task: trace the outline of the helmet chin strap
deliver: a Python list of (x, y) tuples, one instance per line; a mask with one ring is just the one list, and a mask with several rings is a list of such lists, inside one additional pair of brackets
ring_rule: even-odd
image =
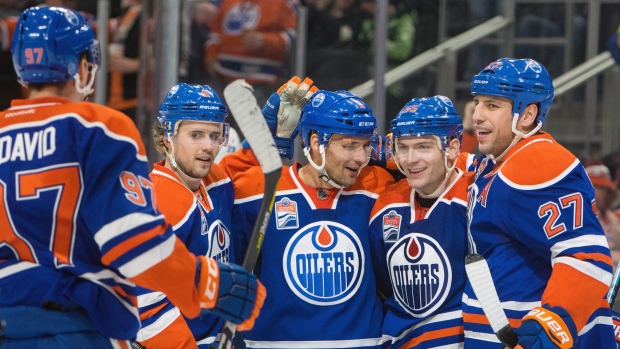
[(507, 152), (513, 147), (522, 139), (528, 138), (536, 133), (540, 130), (542, 126), (542, 122), (538, 120), (537, 126), (533, 130), (526, 134), (518, 130), (517, 130), (516, 126), (520, 115), (518, 113), (514, 113), (512, 123), (512, 131), (515, 136), (510, 144), (499, 156), (495, 157), (493, 155), (489, 155), (489, 158), (495, 162), (502, 161)]
[(444, 153), (444, 166), (446, 170), (446, 174), (442, 182), (436, 189), (432, 194), (426, 195), (419, 193), (422, 197), (427, 198), (434, 198), (439, 196), (444, 191), (448, 184), (448, 180), (450, 177), (455, 168), (456, 164), (456, 158), (452, 166), (449, 166), (448, 163), (449, 154), (447, 149)]
[(179, 168), (175, 158), (174, 157), (173, 152), (174, 154), (174, 146), (171, 138), (168, 134), (167, 138), (170, 144), (171, 150), (171, 152), (165, 151), (166, 156), (169, 160), (171, 165), (175, 171), (176, 172), (178, 173), (181, 178), (187, 182), (192, 182), (201, 180), (201, 178), (196, 178), (188, 175), (183, 171)]
[(336, 183), (332, 180), (324, 169), (326, 161), (325, 160), (325, 148), (324, 144), (319, 146), (319, 151), (321, 155), (322, 160), (322, 164), (320, 166), (315, 163), (312, 159), (310, 155), (310, 147), (304, 148), (304, 153), (310, 164), (314, 168), (319, 172), (319, 178), (326, 182), (335, 188), (342, 189), (345, 187)]
[[(442, 182), (436, 189), (433, 193), (427, 195), (419, 193), (422, 197), (427, 198), (434, 198), (439, 196), (445, 189), (448, 180), (456, 165), (456, 158), (454, 162), (451, 167), (448, 164), (449, 153), (449, 149), (444, 150), (444, 166), (446, 170), (446, 174)], [(399, 160), (398, 162), (398, 157), (395, 157), (395, 162), (400, 172), (406, 176), (407, 174), (401, 166)], [(442, 151), (441, 144), (439, 138), (435, 136), (439, 147)], [(395, 144), (397, 147), (398, 138), (395, 138)]]
[(83, 95), (83, 100), (87, 100), (90, 95), (94, 92), (93, 86), (98, 68), (97, 64), (92, 64), (92, 68), (90, 71), (90, 77), (84, 87), (80, 87), (81, 83), (81, 79), (79, 73), (76, 72), (73, 77), (74, 77), (75, 85), (77, 92)]

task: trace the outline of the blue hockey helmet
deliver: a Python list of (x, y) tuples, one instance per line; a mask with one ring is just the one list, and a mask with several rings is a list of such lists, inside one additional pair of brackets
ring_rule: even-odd
[(326, 146), (329, 141), (332, 134), (339, 134), (353, 136), (370, 136), (374, 135), (377, 126), (377, 122), (369, 106), (364, 103), (362, 99), (351, 93), (346, 91), (338, 91), (332, 92), (319, 89), (303, 107), (298, 126), (301, 132), (302, 143), (303, 147), (309, 147), (310, 133), (315, 130), (318, 133), (320, 145)]
[(227, 140), (229, 126), (224, 122), (228, 114), (227, 107), (223, 104), (221, 99), (214, 89), (207, 85), (192, 85), (180, 83), (173, 86), (169, 91), (163, 102), (160, 105), (158, 118), (164, 129), (164, 136), (167, 137), (175, 134), (177, 122), (185, 120), (192, 121), (202, 121), (220, 123), (224, 125), (222, 137)]
[(99, 43), (95, 38), (95, 32), (81, 14), (69, 9), (58, 7), (34, 7), (26, 10), (20, 15), (13, 38), (11, 49), (14, 67), (20, 81), (26, 83), (37, 83), (60, 82), (73, 80), (78, 71), (80, 55), (86, 51), (88, 61), (98, 67), (100, 63), (100, 50)]
[(435, 96), (427, 98), (414, 98), (403, 107), (397, 116), (391, 123), (391, 130), (392, 136), (396, 139), (400, 137), (415, 136), (438, 136), (443, 150), (449, 147), (450, 140), (456, 137), (460, 142), (463, 129), (461, 118), (450, 99), (444, 96)]
[(546, 118), (554, 97), (554, 89), (550, 75), (544, 67), (536, 61), (528, 58), (524, 59), (502, 58), (490, 64), (473, 77), (471, 88), (472, 95), (484, 95), (497, 96), (507, 98), (513, 101), (513, 114), (520, 115), (529, 104), (539, 104), (539, 109), (538, 121), (544, 125)]

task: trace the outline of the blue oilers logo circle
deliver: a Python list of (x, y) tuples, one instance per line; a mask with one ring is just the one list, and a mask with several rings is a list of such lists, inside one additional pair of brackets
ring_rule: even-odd
[(227, 12), (222, 24), (223, 32), (228, 35), (235, 36), (241, 35), (247, 29), (256, 29), (261, 13), (259, 6), (252, 2), (241, 2), (234, 6)]
[(426, 317), (442, 305), (448, 295), (452, 279), (451, 266), (445, 253), (438, 242), (429, 236), (418, 233), (409, 233), (397, 241), (387, 254), (387, 260), (394, 296), (403, 309), (414, 317)]
[(65, 10), (64, 13), (64, 15), (66, 19), (71, 25), (75, 26), (79, 25), (80, 22), (78, 17), (73, 11)]
[(306, 226), (299, 230), (289, 241), (284, 252), (283, 269), (288, 286), (301, 299), (311, 304), (323, 306), (329, 306), (345, 302), (353, 296), (359, 288), (363, 279), (365, 258), (360, 240), (351, 229), (339, 223), (325, 221), (321, 221)]
[(318, 107), (319, 106), (323, 103), (325, 99), (325, 95), (322, 93), (317, 93), (319, 94), (315, 94), (315, 95), (312, 99), (311, 105), (314, 107)]
[(206, 256), (217, 260), (221, 262), (230, 262), (230, 257), (231, 235), (229, 230), (221, 220), (217, 220), (212, 224), (210, 225), (209, 230), (207, 234), (209, 241), (209, 250)]

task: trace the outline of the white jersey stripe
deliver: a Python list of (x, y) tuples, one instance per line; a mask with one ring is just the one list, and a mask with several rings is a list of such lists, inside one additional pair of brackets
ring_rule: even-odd
[(578, 335), (581, 336), (585, 334), (589, 331), (595, 326), (598, 325), (602, 325), (613, 326), (612, 318), (608, 316), (598, 316), (590, 322), (585, 325), (579, 333)]
[(138, 295), (137, 299), (138, 301), (138, 306), (141, 307), (145, 307), (159, 302), (165, 298), (167, 298), (165, 294), (161, 292), (149, 292), (149, 293)]
[(586, 234), (574, 238), (558, 242), (551, 247), (552, 255), (552, 259), (554, 259), (561, 253), (567, 249), (572, 248), (576, 246), (598, 246), (608, 248), (608, 243), (606, 238), (604, 235)]
[(158, 220), (163, 220), (163, 215), (154, 216), (150, 214), (140, 213), (133, 213), (115, 220), (103, 226), (94, 236), (95, 240), (101, 249), (104, 244), (128, 231), (145, 224), (148, 224)]
[(146, 340), (151, 338), (158, 334), (173, 323), (175, 319), (181, 315), (179, 308), (174, 307), (174, 308), (161, 315), (158, 319), (151, 324), (140, 329), (137, 334), (136, 339), (138, 342)]
[(345, 348), (368, 347), (374, 347), (381, 344), (381, 338), (369, 338), (367, 339), (339, 340), (327, 341), (254, 341), (246, 340), (245, 343), (248, 348), (280, 348), (284, 349), (289, 348), (302, 348), (309, 349), (332, 348)]
[(606, 285), (610, 285), (612, 278), (612, 274), (602, 269), (591, 263), (574, 258), (570, 257), (560, 257), (552, 260), (552, 264), (554, 267), (556, 263), (560, 263), (568, 265), (584, 274), (588, 275), (594, 279), (603, 283)]
[(174, 248), (177, 237), (173, 234), (168, 239), (142, 254), (119, 267), (119, 271), (128, 278), (131, 278), (140, 274), (170, 256)]

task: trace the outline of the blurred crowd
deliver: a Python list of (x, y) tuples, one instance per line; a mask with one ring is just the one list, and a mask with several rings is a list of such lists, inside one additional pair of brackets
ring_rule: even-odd
[[(308, 10), (306, 75), (313, 78), (316, 85), (328, 90), (349, 89), (373, 78), (374, 25), (376, 0), (184, 0), (182, 5), (179, 82), (208, 84), (221, 93), (228, 82), (242, 77), (253, 85), (259, 103), (264, 102), (273, 91), (292, 75), (293, 57), (297, 26), (297, 7), (303, 4)], [(387, 47), (388, 69), (398, 66), (415, 56), (434, 47), (447, 37), (455, 36), (497, 15), (504, 13), (503, 0), (449, 0), (447, 18), (440, 18), (439, 2), (430, 0), (389, 0)], [(156, 52), (157, 43), (148, 43), (149, 49), (141, 51), (145, 36), (141, 29), (145, 17), (149, 33), (157, 29), (151, 22), (158, 3), (139, 0), (111, 0), (111, 19), (109, 23), (107, 105), (122, 111), (135, 120), (136, 112), (141, 52)], [(568, 26), (573, 29), (571, 67), (585, 61), (585, 44), (587, 24), (587, 5), (578, 4), (571, 13), (571, 26), (567, 25), (566, 7), (561, 4), (523, 4), (516, 6), (515, 36), (524, 38), (539, 37), (563, 37)], [(0, 80), (5, 91), (0, 96), (0, 108), (7, 108), (11, 100), (25, 93), (16, 80), (11, 62), (10, 42), (17, 16), (23, 9), (32, 6), (64, 6), (79, 11), (96, 27), (97, 2), (82, 0), (0, 0)], [(399, 108), (414, 96), (436, 95), (435, 67), (431, 66), (388, 88), (386, 103), (388, 119), (396, 116)], [(456, 75), (459, 81), (469, 81), (479, 66), (498, 57), (498, 46), (482, 42), (459, 52)], [(566, 66), (561, 45), (515, 45), (515, 57), (533, 57), (547, 66), (552, 76), (559, 76)], [(600, 46), (604, 50), (607, 37), (617, 29), (620, 14), (611, 10), (601, 13)], [(141, 86), (148, 89), (153, 73), (151, 67)], [(464, 118), (471, 113), (471, 104), (460, 111)], [(440, 30), (439, 24), (444, 19), (447, 23), (445, 30)]]

